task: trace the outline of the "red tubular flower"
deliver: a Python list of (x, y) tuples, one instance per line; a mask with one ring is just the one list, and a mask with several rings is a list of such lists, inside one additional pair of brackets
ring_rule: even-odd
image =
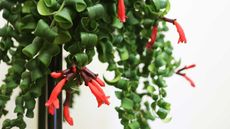
[(60, 93), (67, 80), (65, 77), (64, 79), (63, 79), (56, 85), (51, 94), (48, 101), (45, 103), (45, 106), (49, 107), (49, 113), (53, 115), (53, 111), (51, 110), (58, 109), (59, 107), (58, 95), (60, 94)]
[(64, 107), (63, 112), (65, 120), (69, 123), (69, 125), (73, 126), (71, 125), (73, 125), (73, 120), (71, 116), (70, 117), (69, 109), (70, 95), (71, 95), (70, 91), (66, 91), (66, 99), (64, 103)]
[(100, 86), (105, 87), (105, 83), (98, 77), (95, 78), (97, 79), (95, 79), (98, 84), (100, 84)]
[(176, 27), (177, 31), (179, 35), (179, 38), (178, 43), (181, 43), (179, 42), (183, 43), (187, 43), (187, 39), (186, 39), (184, 31), (180, 24), (179, 24), (175, 19), (173, 23)]
[(126, 14), (125, 6), (124, 1), (125, 0), (118, 0), (118, 17), (121, 22), (125, 22), (127, 17)]
[(60, 78), (62, 76), (62, 72), (52, 72), (51, 74), (50, 72), (50, 76), (53, 78)]
[(58, 109), (59, 107), (59, 100), (58, 99), (54, 100), (54, 102), (49, 106), (48, 107), (48, 112), (52, 115), (54, 115), (55, 111), (55, 109)]
[(95, 80), (91, 80), (91, 82), (100, 93), (104, 96), (105, 96), (105, 94), (101, 87), (100, 86)]
[(105, 85), (105, 83), (97, 76), (99, 75), (94, 73), (86, 67), (85, 67), (81, 69), (86, 73), (86, 74), (90, 76), (97, 81), (98, 84), (100, 84), (100, 86), (104, 87)]
[(176, 73), (177, 74), (183, 77), (190, 83), (192, 87), (195, 87), (195, 83), (192, 81), (193, 80), (189, 78), (185, 73), (181, 73), (182, 71), (193, 68), (197, 65), (193, 64), (192, 65), (186, 66), (178, 70)]
[(158, 25), (154, 25), (152, 29), (152, 32), (150, 40), (151, 39), (146, 45), (146, 48), (149, 49), (153, 46), (156, 40), (157, 36), (158, 29)]
[(195, 87), (195, 83), (185, 74), (179, 74), (186, 79), (191, 85), (193, 87)]
[(98, 107), (99, 107), (104, 103), (108, 105), (111, 103), (108, 101), (109, 96), (106, 96), (104, 92), (98, 84), (95, 84), (95, 81), (91, 81), (93, 82), (88, 82), (87, 84), (89, 87), (91, 91), (94, 95), (96, 98), (98, 103)]
[(55, 108), (53, 104), (49, 106), (48, 109), (49, 114), (54, 115), (55, 111)]
[(104, 92), (101, 87), (104, 87), (105, 85), (105, 83), (99, 78), (97, 74), (94, 73), (86, 67), (85, 67), (81, 70), (80, 74), (83, 79), (84, 80), (86, 85), (89, 86), (89, 87), (91, 91), (94, 95), (96, 98), (98, 103), (98, 107), (100, 107), (103, 103), (104, 105), (104, 103), (108, 105), (111, 103), (108, 100), (109, 96), (106, 96)]

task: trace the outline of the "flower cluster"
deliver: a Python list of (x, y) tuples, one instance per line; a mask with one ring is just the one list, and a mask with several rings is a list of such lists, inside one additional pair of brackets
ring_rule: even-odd
[[(83, 67), (83, 68), (78, 70), (76, 66), (72, 66), (71, 68), (64, 70), (60, 72), (53, 72), (50, 74), (52, 78), (58, 79), (56, 78), (61, 78), (61, 79), (54, 88), (48, 100), (45, 104), (48, 108), (49, 113), (52, 115), (54, 115), (55, 111), (55, 109), (59, 109), (59, 103), (58, 96), (61, 92), (66, 83), (71, 79), (76, 78), (79, 74), (84, 81), (86, 86), (88, 86), (93, 94), (95, 96), (98, 103), (98, 107), (99, 107), (103, 104), (107, 104), (108, 106), (110, 103), (108, 99), (109, 97), (108, 95), (107, 97), (101, 87), (105, 87), (105, 83), (98, 77), (98, 75), (89, 70), (87, 67)], [(73, 125), (73, 120), (70, 115), (69, 111), (69, 107), (71, 92), (70, 90), (66, 90), (66, 99), (64, 103), (64, 109), (63, 107), (64, 116), (65, 120), (71, 125)]]
[[(171, 19), (164, 17), (161, 19), (167, 22), (172, 23), (176, 28), (179, 35), (178, 43), (187, 43), (187, 40), (183, 29), (179, 23), (178, 23), (176, 19)], [(126, 17), (127, 19), (125, 5), (124, 0), (118, 0), (118, 4), (117, 11), (118, 17), (121, 23), (122, 21), (122, 23), (126, 22)], [(150, 39), (150, 41), (146, 44), (146, 48), (149, 49), (153, 46), (156, 40), (157, 36), (158, 28), (158, 24), (157, 24), (153, 26), (152, 33)]]
[(106, 96), (104, 92), (101, 87), (104, 87), (105, 85), (103, 81), (99, 78), (98, 79), (98, 75), (93, 73), (93, 72), (88, 69), (89, 68), (84, 67), (80, 73), (80, 74), (83, 79), (85, 83), (85, 85), (89, 86), (89, 87), (91, 91), (94, 95), (96, 98), (98, 103), (98, 107), (100, 107), (103, 103), (104, 105), (104, 103), (108, 105), (110, 104), (108, 100), (109, 96)]
[(178, 70), (176, 73), (177, 74), (183, 77), (190, 83), (192, 87), (195, 87), (195, 83), (192, 81), (193, 80), (189, 78), (185, 73), (181, 73), (182, 71), (193, 68), (197, 65), (193, 64), (192, 65), (186, 66)]

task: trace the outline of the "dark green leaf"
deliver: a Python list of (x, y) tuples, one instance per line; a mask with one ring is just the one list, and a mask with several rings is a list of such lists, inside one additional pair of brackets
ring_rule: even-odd
[(157, 114), (161, 119), (165, 119), (167, 116), (169, 112), (167, 112), (169, 111), (161, 108), (159, 108), (157, 112)]

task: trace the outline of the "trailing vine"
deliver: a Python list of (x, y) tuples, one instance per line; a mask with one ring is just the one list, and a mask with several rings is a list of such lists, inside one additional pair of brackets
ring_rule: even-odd
[[(171, 76), (175, 73), (182, 76), (190, 82), (192, 86), (196, 86), (193, 81), (180, 71), (194, 67), (195, 65), (185, 67), (176, 72), (180, 64), (180, 60), (176, 60), (173, 56), (173, 48), (170, 41), (166, 40), (164, 33), (168, 31), (167, 23), (174, 25), (179, 35), (178, 43), (186, 43), (187, 41), (183, 30), (177, 20), (164, 17), (170, 11), (170, 4), (169, 0), (0, 0), (0, 10), (3, 10), (2, 17), (8, 22), (0, 30), (1, 41), (0, 42), (0, 61), (4, 62), (10, 66), (4, 80), (4, 84), (0, 87), (0, 117), (8, 112), (5, 106), (9, 100), (14, 89), (20, 87), (20, 92), (15, 101), (15, 107), (14, 112), (18, 117), (14, 119), (6, 119), (2, 125), (2, 129), (8, 129), (14, 127), (25, 129), (27, 124), (23, 121), (25, 116), (30, 118), (34, 117), (35, 100), (42, 95), (41, 91), (42, 87), (46, 86), (46, 79), (49, 75), (59, 81), (55, 87), (49, 99), (44, 106), (47, 106), (50, 114), (54, 114), (54, 110), (59, 108), (59, 101), (57, 97), (62, 91), (63, 88), (66, 92), (66, 99), (64, 105), (64, 119), (71, 125), (75, 124), (70, 115), (69, 108), (72, 104), (73, 95), (79, 93), (79, 86), (84, 85), (88, 86), (96, 98), (99, 107), (103, 104), (109, 105), (109, 98), (102, 89), (105, 85), (98, 75), (92, 72), (94, 68), (87, 68), (87, 65), (91, 63), (96, 53), (100, 62), (108, 64), (107, 71), (114, 72), (114, 79), (110, 80), (106, 77), (102, 77), (106, 83), (117, 88), (116, 95), (121, 102), (120, 106), (115, 108), (119, 115), (121, 122), (125, 129), (150, 129), (148, 122), (157, 118), (165, 120), (169, 119), (168, 115), (171, 108), (169, 103), (166, 100), (167, 94), (166, 89), (167, 85), (165, 79)], [(50, 71), (49, 66), (53, 57), (60, 53), (63, 48), (69, 55), (64, 59), (67, 63), (66, 69), (61, 71)], [(120, 58), (116, 59), (116, 55)]]

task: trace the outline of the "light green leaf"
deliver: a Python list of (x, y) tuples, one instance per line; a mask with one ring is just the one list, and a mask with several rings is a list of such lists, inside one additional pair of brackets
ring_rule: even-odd
[(124, 61), (128, 59), (129, 57), (129, 53), (126, 47), (125, 46), (123, 47), (118, 49), (119, 55), (121, 60)]
[(57, 1), (55, 0), (44, 0), (45, 5), (48, 7), (54, 7), (57, 3)]
[(146, 89), (148, 93), (152, 93), (156, 90), (153, 86), (149, 85), (148, 85)]
[(57, 12), (54, 16), (54, 20), (58, 23), (59, 26), (64, 29), (68, 29), (72, 27), (73, 25), (72, 19), (71, 16), (72, 14), (70, 13), (72, 13), (70, 9), (66, 8), (61, 9), (63, 10)]
[(79, 53), (75, 55), (75, 59), (79, 67), (82, 67), (86, 65), (87, 63), (88, 65), (88, 58), (87, 54), (83, 53)]
[(168, 0), (154, 0), (154, 3), (157, 9), (158, 10), (166, 8), (168, 3)]
[(131, 124), (130, 122), (128, 126), (131, 128), (129, 129), (140, 129), (140, 125), (138, 121), (133, 121)]
[(37, 6), (37, 10), (40, 15), (46, 16), (55, 14), (57, 10), (54, 10), (46, 6), (45, 2), (43, 1), (45, 0), (39, 0)]
[(115, 17), (112, 24), (113, 27), (120, 29), (123, 27), (123, 23), (122, 22), (121, 23), (119, 19)]
[(150, 111), (146, 111), (144, 112), (144, 116), (146, 119), (155, 120), (156, 118), (156, 116), (152, 115)]
[(125, 99), (122, 99), (122, 104), (121, 105), (124, 109), (131, 110), (133, 109), (134, 104), (132, 100), (127, 98), (123, 98)]
[(170, 10), (171, 6), (171, 5), (169, 1), (170, 0), (166, 0), (168, 1), (165, 9), (162, 13), (162, 16), (166, 15), (166, 13), (167, 15)]
[(81, 41), (82, 45), (87, 46), (85, 47), (90, 47), (91, 48), (95, 46), (98, 40), (98, 39), (97, 35), (92, 33), (88, 33), (82, 32), (81, 35)]
[(160, 108), (159, 108), (157, 112), (157, 114), (161, 119), (165, 119), (167, 116), (169, 112), (170, 111)]
[(87, 6), (85, 2), (83, 1), (85, 0), (75, 0), (77, 1), (76, 6), (77, 7), (75, 7), (78, 12), (81, 12), (85, 10)]
[(115, 74), (115, 78), (111, 80), (108, 80), (104, 75), (103, 78), (107, 84), (111, 85), (115, 85), (121, 78), (121, 73), (120, 72), (116, 72)]

